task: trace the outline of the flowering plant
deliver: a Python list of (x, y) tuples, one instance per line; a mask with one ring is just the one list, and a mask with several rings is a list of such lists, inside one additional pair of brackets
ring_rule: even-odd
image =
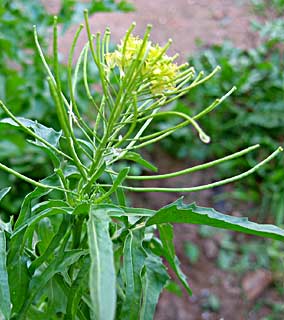
[[(141, 39), (132, 35), (134, 24), (130, 27), (120, 45), (113, 52), (109, 52), (110, 32), (91, 34), (86, 11), (85, 19), (88, 41), (83, 48), (73, 71), (72, 67), (74, 51), (83, 25), (79, 27), (71, 47), (68, 62), (68, 95), (62, 90), (58, 65), (57, 32), (57, 21), (55, 17), (53, 31), (53, 71), (49, 66), (40, 47), (35, 29), (35, 43), (48, 76), (48, 82), (61, 128), (60, 132), (44, 126), (35, 121), (17, 117), (1, 102), (0, 106), (8, 117), (1, 120), (1, 125), (8, 125), (22, 130), (33, 139), (31, 143), (49, 154), (55, 171), (43, 180), (36, 181), (2, 164), (0, 168), (32, 184), (36, 188), (24, 198), (18, 218), (10, 221), (0, 221), (0, 312), (5, 319), (95, 319), (99, 320), (126, 319), (153, 319), (158, 297), (170, 278), (162, 260), (162, 256), (190, 295), (191, 290), (176, 256), (173, 240), (173, 223), (203, 224), (284, 240), (284, 231), (272, 225), (259, 225), (244, 219), (222, 214), (213, 209), (200, 207), (193, 203), (188, 205), (180, 199), (156, 211), (142, 208), (128, 207), (124, 191), (145, 192), (192, 192), (235, 181), (249, 175), (277, 155), (282, 149), (278, 149), (255, 167), (238, 175), (206, 185), (183, 188), (145, 187), (133, 186), (131, 181), (171, 178), (207, 168), (243, 155), (259, 147), (255, 145), (218, 160), (168, 174), (134, 175), (129, 167), (117, 165), (122, 160), (136, 163), (155, 173), (158, 169), (135, 151), (164, 138), (180, 128), (191, 124), (198, 133), (201, 140), (207, 143), (211, 140), (203, 131), (197, 121), (220, 104), (235, 88), (193, 117), (180, 112), (168, 111), (163, 107), (211, 78), (218, 71), (218, 67), (206, 77), (201, 71), (196, 77), (194, 69), (186, 64), (179, 66), (174, 62), (176, 57), (170, 57), (166, 54), (170, 41), (163, 48), (149, 42), (150, 25)], [(154, 117), (176, 116), (182, 119), (179, 124), (156, 133), (145, 134)], [(99, 102), (94, 98), (88, 79), (88, 66), (91, 60), (95, 64), (100, 80), (102, 96)], [(81, 107), (76, 100), (76, 90), (82, 84), (93, 108), (93, 114), (87, 118), (80, 113)], [(0, 200), (11, 190), (7, 188), (0, 192)], [(83, 83), (78, 80), (81, 72)]]

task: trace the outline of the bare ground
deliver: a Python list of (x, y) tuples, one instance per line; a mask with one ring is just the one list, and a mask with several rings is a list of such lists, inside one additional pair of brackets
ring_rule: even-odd
[[(220, 43), (226, 39), (233, 41), (237, 46), (244, 47), (250, 46), (255, 42), (249, 27), (251, 14), (247, 4), (248, 0), (156, 0), (152, 1), (142, 0), (131, 1), (136, 7), (136, 12), (126, 13), (98, 13), (92, 16), (90, 20), (91, 27), (94, 33), (98, 31), (103, 32), (106, 27), (110, 27), (112, 35), (112, 41), (117, 44), (133, 21), (137, 22), (136, 34), (143, 35), (147, 24), (153, 24), (151, 39), (155, 42), (162, 44), (166, 43), (169, 38), (173, 38), (173, 44), (170, 52), (179, 52), (182, 61), (196, 49), (196, 40), (200, 40), (204, 43), (210, 45), (214, 43)], [(70, 44), (70, 40), (76, 29), (74, 25), (60, 41), (60, 46), (61, 50), (66, 56)], [(52, 12), (56, 12), (58, 0), (45, 1)], [(86, 37), (82, 36), (81, 41), (81, 45), (86, 41)]]

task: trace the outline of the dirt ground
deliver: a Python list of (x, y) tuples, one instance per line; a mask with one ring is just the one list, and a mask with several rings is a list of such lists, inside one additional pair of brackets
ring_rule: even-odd
[[(133, 0), (137, 11), (129, 13), (99, 13), (92, 16), (90, 21), (93, 32), (104, 30), (106, 26), (110, 26), (114, 43), (118, 42), (133, 21), (137, 22), (136, 33), (142, 35), (148, 22), (153, 25), (152, 40), (161, 44), (165, 43), (170, 38), (174, 39), (171, 51), (180, 53), (180, 61), (185, 61), (188, 56), (197, 49), (196, 43), (202, 43), (209, 46), (215, 43), (220, 43), (226, 39), (231, 40), (236, 45), (242, 47), (251, 47), (256, 45), (256, 40), (250, 30), (250, 22), (253, 16), (248, 6), (248, 0), (157, 0), (150, 1)], [(182, 263), (183, 269), (188, 276), (194, 294), (191, 298), (184, 294), (182, 298), (173, 295), (168, 292), (163, 293), (158, 306), (155, 320), (258, 320), (265, 316), (269, 315), (269, 310), (262, 308), (258, 314), (251, 311), (256, 301), (248, 302), (242, 289), (240, 279), (234, 275), (217, 269), (215, 259), (208, 254), (208, 250), (212, 250), (212, 243), (218, 247), (217, 241), (211, 242), (200, 238), (196, 227), (181, 225), (175, 227), (176, 231), (176, 239), (177, 253)], [(146, 205), (152, 208), (158, 208), (178, 198), (178, 194), (165, 195), (157, 194), (142, 195), (133, 196), (136, 205)], [(188, 164), (171, 159), (167, 155), (156, 154), (151, 157), (160, 166), (161, 172), (171, 171), (185, 167)], [(191, 265), (184, 255), (183, 245), (187, 240), (197, 244), (201, 250), (201, 256), (197, 264)], [(164, 182), (169, 186), (197, 185), (208, 181), (210, 174), (205, 176), (197, 175), (190, 182), (182, 178)], [(208, 295), (214, 293), (220, 298), (220, 308), (218, 312), (204, 311), (202, 304)], [(187, 202), (195, 201), (202, 206), (209, 206), (212, 202), (212, 191), (205, 191), (186, 198)], [(76, 28), (74, 25), (60, 41), (60, 49), (65, 58)], [(46, 1), (50, 10), (56, 13), (58, 0)], [(79, 46), (82, 46), (86, 39), (83, 35)], [(271, 295), (270, 291), (266, 290), (262, 295)]]
[[(92, 16), (90, 22), (93, 32), (99, 31), (103, 32), (108, 25), (111, 30), (113, 43), (117, 43), (122, 38), (125, 32), (134, 20), (137, 24), (135, 33), (142, 36), (147, 24), (152, 24), (153, 27), (151, 37), (152, 41), (162, 44), (166, 43), (169, 38), (173, 39), (173, 44), (170, 52), (180, 54), (180, 60), (185, 60), (196, 48), (196, 41), (207, 44), (220, 43), (225, 39), (229, 39), (239, 46), (243, 47), (251, 46), (254, 41), (250, 28), (250, 20), (251, 16), (247, 4), (248, 0), (156, 0), (152, 1), (140, 0), (129, 1), (134, 4), (136, 11), (128, 13), (98, 13)], [(76, 25), (61, 39), (60, 46), (62, 51), (66, 56), (70, 41), (70, 37), (75, 33)], [(52, 12), (56, 12), (58, 0), (53, 0), (49, 1), (45, 0)], [(85, 42), (86, 38), (82, 35), (81, 44)]]

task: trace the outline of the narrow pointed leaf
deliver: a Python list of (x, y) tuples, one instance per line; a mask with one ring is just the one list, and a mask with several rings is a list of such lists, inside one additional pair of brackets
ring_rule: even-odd
[(106, 211), (93, 209), (91, 210), (88, 225), (88, 238), (91, 261), (89, 281), (89, 286), (91, 298), (93, 315), (92, 319), (99, 320), (113, 320), (115, 315), (116, 301), (116, 282), (113, 251), (112, 242), (109, 233), (109, 227), (110, 219), (105, 212)]
[(70, 289), (68, 297), (67, 310), (66, 314), (65, 319), (78, 319), (76, 318), (78, 307), (79, 307), (79, 303), (82, 298), (83, 292), (88, 285), (88, 281), (90, 265), (90, 259), (87, 255), (84, 259), (80, 269), (76, 278), (72, 284), (72, 285)]
[[(10, 289), (12, 306), (12, 313), (16, 313), (20, 310), (24, 303), (27, 298), (28, 287), (30, 279), (27, 266), (27, 260), (25, 257), (17, 256), (17, 259), (15, 259), (11, 263), (8, 255), (8, 263), (9, 285)], [(17, 279), (17, 281), (14, 280)], [(21, 288), (21, 290), (18, 289)], [(11, 241), (10, 244), (11, 246)]]
[[(20, 226), (24, 221), (30, 217), (31, 213), (31, 205), (32, 201), (46, 195), (52, 191), (44, 188), (38, 187), (36, 187), (33, 191), (26, 196), (23, 202), (21, 207), (20, 214), (15, 224), (16, 228)], [(52, 175), (40, 181), (41, 183), (46, 184), (52, 186), (60, 186), (58, 178), (55, 174)]]
[(146, 271), (143, 277), (142, 283), (143, 295), (143, 302), (141, 308), (140, 316), (139, 320), (150, 320), (154, 319), (155, 310), (158, 302), (159, 297), (169, 278), (165, 267), (159, 257), (152, 256), (148, 256), (145, 262)]
[(110, 189), (97, 200), (98, 202), (99, 203), (110, 196), (112, 193), (116, 192), (117, 189), (122, 183), (125, 179), (128, 173), (129, 169), (128, 167), (124, 168), (123, 168), (119, 173), (117, 177), (113, 183)]
[(1, 189), (0, 192), (0, 201), (4, 198), (7, 193), (11, 190), (11, 187), (6, 187), (8, 188)]
[[(11, 225), (12, 224), (8, 223), (3, 222), (0, 218), (0, 231), (1, 229), (9, 233), (11, 233)], [(7, 194), (11, 189), (10, 187), (6, 187), (8, 188), (4, 188), (0, 190), (0, 203), (1, 201)]]
[(143, 158), (140, 154), (134, 152), (128, 151), (126, 155), (123, 156), (123, 159), (128, 160), (135, 162), (148, 169), (154, 172), (156, 172), (158, 171), (157, 167), (152, 164), (148, 161)]
[(29, 271), (32, 275), (34, 273), (35, 269), (39, 267), (40, 265), (46, 261), (48, 261), (51, 256), (55, 254), (56, 250), (58, 247), (58, 245), (63, 238), (66, 233), (69, 226), (67, 216), (63, 214), (63, 218), (57, 232), (51, 240), (48, 246), (44, 252), (38, 258), (33, 261), (29, 267)]
[(180, 281), (190, 296), (192, 292), (187, 282), (187, 280), (186, 276), (182, 271), (180, 267), (180, 263), (178, 258), (177, 257), (175, 252), (174, 241), (174, 235), (173, 226), (169, 224), (161, 224), (157, 226), (159, 230), (160, 238), (162, 245), (163, 255), (168, 262)]
[(123, 272), (125, 280), (125, 298), (122, 307), (121, 313), (119, 319), (124, 320), (135, 320), (139, 319), (139, 313), (141, 301), (141, 296), (142, 284), (141, 280), (142, 274), (142, 270), (145, 262), (146, 254), (142, 246), (143, 234), (142, 230), (139, 230), (135, 232), (130, 231), (125, 240), (123, 252)]
[(0, 318), (4, 317), (5, 320), (11, 319), (10, 318), (11, 306), (10, 295), (8, 279), (8, 276), (6, 264), (7, 260), (6, 247), (6, 243), (5, 232), (1, 230), (0, 231)]
[(158, 210), (156, 214), (147, 221), (148, 226), (155, 224), (170, 223), (180, 223), (199, 224), (242, 232), (249, 234), (265, 237), (278, 240), (284, 241), (284, 230), (275, 226), (267, 224), (258, 224), (250, 221), (245, 217), (241, 218), (239, 217), (235, 217), (223, 214), (211, 208), (200, 207), (193, 203), (188, 205), (183, 203), (181, 198), (173, 203)]

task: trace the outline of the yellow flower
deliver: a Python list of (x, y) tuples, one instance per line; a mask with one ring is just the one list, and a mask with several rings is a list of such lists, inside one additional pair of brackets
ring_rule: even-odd
[(152, 45), (150, 40), (143, 44), (143, 40), (131, 34), (128, 37), (123, 39), (117, 49), (113, 53), (108, 53), (105, 57), (108, 68), (112, 69), (118, 67), (122, 76), (124, 76), (127, 70), (134, 60), (140, 60), (145, 59), (143, 67), (139, 71), (142, 77), (142, 81), (146, 80), (150, 82), (150, 89), (153, 94), (161, 94), (166, 91), (174, 89), (176, 78), (179, 72), (177, 64), (173, 63), (174, 58), (167, 56), (163, 47), (160, 47), (158, 44)]

